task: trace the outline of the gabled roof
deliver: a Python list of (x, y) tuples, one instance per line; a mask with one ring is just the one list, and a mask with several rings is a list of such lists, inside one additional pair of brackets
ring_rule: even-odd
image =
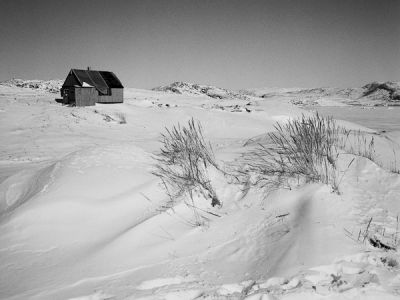
[(98, 71), (106, 82), (109, 87), (116, 88), (124, 88), (122, 84), (115, 74), (113, 72), (105, 71)]
[(117, 77), (113, 72), (104, 71), (88, 70), (75, 69), (71, 69), (70, 73), (74, 75), (79, 82), (80, 86), (87, 86), (85, 87), (91, 86), (95, 87), (100, 93), (106, 94), (108, 88), (123, 88), (123, 87), (120, 81)]

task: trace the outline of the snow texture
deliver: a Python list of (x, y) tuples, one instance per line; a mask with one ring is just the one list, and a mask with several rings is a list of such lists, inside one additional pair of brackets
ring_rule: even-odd
[[(376, 162), (360, 157), (344, 155), (339, 159), (340, 174), (339, 195), (323, 184), (308, 184), (266, 194), (255, 188), (245, 189), (226, 174), (237, 164), (243, 152), (266, 139), (266, 133), (275, 130), (273, 125), (310, 113), (293, 104), (288, 94), (294, 90), (274, 91), (274, 97), (259, 97), (267, 94), (249, 93), (242, 97), (228, 91), (200, 85), (174, 84), (179, 93), (166, 88), (153, 91), (125, 88), (124, 103), (112, 105), (97, 104), (93, 107), (67, 107), (57, 103), (47, 88), (23, 88), (12, 83), (0, 85), (0, 299), (7, 299), (249, 299), (253, 300), (278, 299), (398, 299), (400, 295), (400, 254), (399, 250), (400, 176), (390, 168), (400, 159), (400, 134), (396, 131), (385, 134), (354, 123), (338, 121), (342, 125), (375, 137)], [(212, 143), (219, 169), (210, 170), (210, 181), (223, 205), (215, 208), (199, 194), (194, 195), (195, 214), (187, 198), (170, 199), (156, 177), (151, 174), (154, 167), (153, 154), (160, 150), (160, 133), (178, 123), (184, 124), (193, 117), (203, 124), (205, 138)], [(350, 103), (352, 99), (336, 102), (318, 90), (319, 103)], [(119, 122), (122, 115), (126, 122)]]

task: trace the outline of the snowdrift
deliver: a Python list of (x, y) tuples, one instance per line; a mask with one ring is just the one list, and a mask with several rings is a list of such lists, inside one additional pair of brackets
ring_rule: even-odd
[[(385, 227), (389, 241), (396, 230), (396, 212), (400, 211), (397, 195), (400, 191), (400, 177), (390, 173), (366, 159), (358, 157), (345, 174), (341, 186), (341, 195), (333, 194), (329, 187), (317, 184), (290, 191), (278, 191), (266, 199), (256, 190), (244, 194), (239, 187), (230, 185), (217, 172), (211, 177), (224, 204), (223, 208), (214, 210), (204, 202), (198, 206), (208, 221), (201, 227), (192, 226), (193, 211), (181, 201), (171, 206), (162, 188), (150, 173), (152, 164), (151, 155), (134, 146), (126, 144), (115, 144), (105, 147), (97, 147), (73, 153), (54, 165), (37, 171), (25, 177), (18, 174), (3, 182), (2, 191), (8, 194), (16, 180), (31, 193), (21, 195), (1, 219), (1, 244), (9, 246), (1, 249), (0, 266), (19, 265), (12, 273), (1, 272), (2, 298), (25, 299), (64, 299), (87, 296), (81, 299), (128, 299), (194, 299), (200, 295), (212, 299), (238, 299), (247, 296), (251, 299), (261, 299), (263, 294), (284, 299), (317, 299), (327, 294), (333, 299), (357, 296), (361, 293), (391, 297), (398, 283), (394, 269), (385, 262), (391, 259), (393, 265), (400, 261), (399, 254), (389, 254), (368, 244), (370, 254), (364, 252), (365, 245), (357, 237), (358, 231), (365, 228), (373, 215), (369, 230), (379, 235)], [(332, 275), (337, 276), (342, 282), (333, 282)]]
[[(18, 260), (24, 267), (11, 275), (3, 273), (1, 283), (5, 284), (19, 277), (20, 287), (16, 282), (11, 286), (2, 286), (1, 291), (7, 295), (7, 289), (28, 291), (31, 287), (48, 286), (57, 276), (78, 280), (79, 277), (71, 276), (69, 270), (80, 273), (88, 254), (103, 250), (111, 244), (116, 243), (131, 229), (159, 212), (157, 203), (165, 198), (147, 169), (146, 159), (149, 156), (133, 146), (111, 146), (104, 148), (96, 148), (78, 152), (70, 155), (56, 164), (37, 171), (26, 174), (22, 172), (7, 179), (1, 186), (2, 196), (1, 245), (14, 245), (11, 247), (3, 248), (1, 258), (2, 263)], [(104, 267), (106, 260), (99, 263)], [(120, 262), (122, 268), (124, 263)]]
[(39, 170), (25, 170), (21, 171), (16, 174), (9, 177), (0, 184), (0, 216), (11, 213), (12, 211), (32, 198), (37, 194), (45, 190), (52, 180), (58, 164), (54, 164)]

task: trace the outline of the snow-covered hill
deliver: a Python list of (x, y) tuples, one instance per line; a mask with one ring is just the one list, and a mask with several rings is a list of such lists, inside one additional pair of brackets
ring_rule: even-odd
[(184, 82), (175, 82), (169, 85), (157, 87), (152, 90), (157, 91), (161, 91), (179, 94), (195, 96), (207, 96), (216, 99), (240, 99), (247, 100), (248, 96), (239, 92), (231, 91), (226, 89), (208, 85), (203, 85)]
[(373, 82), (363, 86), (363, 93), (361, 97), (366, 97), (374, 99), (381, 99), (387, 101), (399, 101), (400, 103), (400, 82)]
[(324, 88), (313, 88), (309, 89), (305, 88), (261, 88), (241, 91), (250, 95), (264, 98), (281, 97), (290, 98), (291, 102), (297, 105), (316, 105), (314, 104), (330, 105), (335, 102), (339, 104), (350, 105), (375, 106), (390, 105), (400, 105), (400, 82), (373, 82), (358, 88), (332, 88), (328, 87)]
[(0, 85), (4, 86), (13, 87), (27, 88), (35, 90), (43, 91), (53, 93), (59, 93), (61, 87), (64, 81), (56, 79), (52, 80), (31, 80), (15, 79), (11, 79), (6, 81), (0, 82)]
[(400, 83), (396, 82), (373, 82), (357, 88), (333, 88), (329, 87), (313, 88), (266, 88), (246, 89), (238, 91), (234, 91), (214, 86), (189, 83), (185, 82), (175, 82), (169, 85), (154, 88), (153, 90), (184, 95), (197, 96), (205, 96), (216, 99), (235, 99), (250, 100), (255, 97), (268, 98), (286, 98), (296, 105), (331, 105), (335, 106), (339, 105), (384, 106), (393, 106), (400, 105)]

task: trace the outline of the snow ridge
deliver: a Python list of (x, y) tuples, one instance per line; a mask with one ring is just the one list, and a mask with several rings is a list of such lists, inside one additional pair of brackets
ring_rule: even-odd
[(209, 85), (203, 85), (185, 82), (181, 82), (177, 81), (165, 86), (161, 86), (151, 89), (155, 91), (160, 91), (172, 93), (179, 94), (194, 96), (207, 96), (211, 98), (218, 99), (239, 99), (248, 100), (248, 96), (242, 93), (229, 90), (222, 88)]

